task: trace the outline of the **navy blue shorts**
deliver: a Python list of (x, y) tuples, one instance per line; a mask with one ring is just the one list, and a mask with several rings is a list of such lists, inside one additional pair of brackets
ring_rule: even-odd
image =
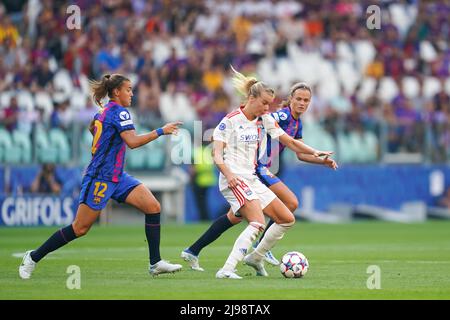
[(125, 172), (124, 171), (118, 183), (101, 179), (95, 179), (90, 176), (86, 175), (83, 177), (79, 200), (79, 204), (83, 203), (90, 207), (92, 210), (102, 210), (106, 205), (109, 199), (111, 198), (119, 202), (124, 202), (131, 191), (141, 183), (141, 182)]
[(269, 187), (281, 181), (278, 177), (271, 173), (267, 167), (262, 165), (261, 165), (256, 168), (256, 174), (263, 184)]

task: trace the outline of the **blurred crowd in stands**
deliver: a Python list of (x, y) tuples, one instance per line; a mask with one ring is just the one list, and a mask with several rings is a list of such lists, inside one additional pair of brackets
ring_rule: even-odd
[[(215, 127), (222, 117), (238, 106), (241, 100), (231, 85), (230, 65), (245, 74), (252, 74), (276, 88), (277, 97), (272, 106), (275, 110), (295, 81), (306, 81), (313, 87), (313, 99), (308, 113), (304, 115), (305, 132), (304, 137), (308, 143), (307, 131), (319, 143), (330, 136), (336, 150), (349, 150), (346, 143), (359, 140), (354, 152), (364, 152), (366, 134), (371, 134), (374, 158), (365, 158), (366, 162), (383, 160), (385, 154), (416, 153), (433, 162), (447, 162), (450, 158), (450, 0), (430, 1), (274, 0), (178, 0), (76, 0), (72, 1), (44, 0), (3, 0), (0, 6), (0, 124), (10, 133), (17, 129), (32, 136), (37, 128), (48, 130), (58, 128), (67, 133), (70, 140), (76, 139), (71, 130), (77, 125), (84, 129), (97, 109), (89, 98), (88, 79), (96, 79), (106, 73), (123, 73), (133, 81), (135, 94), (133, 105), (134, 121), (144, 127), (155, 128), (167, 121), (182, 120), (188, 129), (194, 120), (202, 120), (204, 130)], [(66, 10), (72, 3), (80, 7), (81, 29), (69, 30), (66, 23), (70, 15)], [(380, 19), (381, 29), (369, 29), (367, 18)], [(380, 14), (377, 18), (366, 12), (368, 5), (378, 5)]]

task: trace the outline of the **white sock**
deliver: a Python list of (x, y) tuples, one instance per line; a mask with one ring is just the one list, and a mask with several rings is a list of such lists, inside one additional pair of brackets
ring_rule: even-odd
[(294, 223), (293, 221), (292, 223), (280, 224), (273, 223), (266, 232), (263, 238), (259, 243), (254, 252), (257, 255), (254, 257), (262, 259), (265, 255), (276, 243), (278, 241), (282, 239), (285, 233)]
[(251, 222), (235, 241), (233, 248), (229, 256), (224, 265), (223, 269), (229, 271), (234, 272), (235, 269), (238, 263), (243, 260), (244, 257), (247, 253), (252, 243), (257, 237), (264, 229), (264, 225), (256, 222)]

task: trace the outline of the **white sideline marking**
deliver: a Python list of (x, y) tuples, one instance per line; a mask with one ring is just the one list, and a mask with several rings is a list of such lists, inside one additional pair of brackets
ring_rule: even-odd
[[(99, 252), (130, 252), (130, 248), (86, 248), (84, 249), (69, 249), (57, 252), (52, 252), (47, 255), (45, 259), (64, 259), (61, 256), (71, 255), (75, 253), (79, 253), (88, 255)], [(26, 252), (16, 252), (11, 254), (12, 257), (22, 259)], [(101, 260), (118, 261), (123, 260), (123, 258), (105, 258)], [(132, 250), (139, 251), (145, 251), (149, 248), (142, 247), (137, 247)]]
[(26, 252), (20, 252), (16, 253), (13, 253), (12, 256), (16, 258), (23, 258), (23, 257), (25, 253)]
[[(22, 259), (25, 254), (25, 252), (19, 252), (15, 253), (12, 253), (11, 257)], [(48, 259), (62, 259), (57, 257), (56, 257), (51, 253), (45, 258)], [(53, 256), (48, 256), (50, 255), (51, 255)]]
[[(371, 262), (382, 263), (400, 263), (398, 262), (405, 263), (413, 263), (434, 264), (450, 264), (450, 261), (444, 260), (436, 261), (438, 260), (409, 260), (405, 261), (399, 260), (371, 260)], [(325, 261), (323, 262), (338, 263), (354, 263), (363, 264), (368, 263), (367, 261), (347, 260), (331, 260), (329, 261)]]

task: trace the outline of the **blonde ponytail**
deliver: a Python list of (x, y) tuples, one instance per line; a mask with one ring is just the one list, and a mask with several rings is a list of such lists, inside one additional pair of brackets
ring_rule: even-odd
[(255, 97), (255, 98), (260, 96), (262, 92), (266, 92), (273, 96), (275, 93), (275, 91), (264, 83), (260, 81), (253, 77), (247, 77), (242, 74), (234, 69), (234, 68), (231, 64), (230, 66), (234, 74), (232, 81), (234, 86), (238, 91), (241, 94), (247, 98), (251, 96)]

